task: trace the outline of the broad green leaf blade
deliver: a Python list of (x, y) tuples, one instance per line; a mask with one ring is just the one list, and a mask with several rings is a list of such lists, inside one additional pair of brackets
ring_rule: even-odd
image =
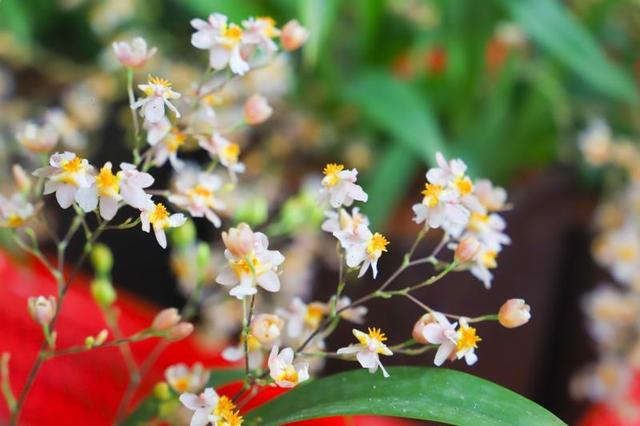
[(638, 94), (631, 78), (607, 59), (602, 52), (596, 41), (577, 21), (559, 0), (500, 0), (504, 6), (523, 27), (527, 33), (539, 44), (567, 66), (575, 73), (601, 93), (617, 100), (634, 103), (639, 101)]
[(357, 105), (373, 126), (388, 133), (395, 142), (402, 144), (416, 156), (421, 159), (427, 164), (432, 162), (436, 151), (444, 151), (444, 143), (436, 120), (426, 100), (420, 96), (416, 92), (409, 84), (397, 80), (385, 73), (377, 71), (371, 71), (359, 75), (345, 90), (346, 99)]
[(414, 153), (399, 144), (394, 144), (388, 146), (383, 152), (378, 161), (373, 172), (366, 179), (365, 189), (369, 196), (368, 202), (362, 208), (367, 215), (374, 230), (381, 230), (387, 219), (393, 212), (393, 207), (401, 201), (413, 178), (420, 163)]
[(328, 39), (332, 32), (332, 27), (336, 20), (338, 9), (340, 4), (340, 0), (298, 0), (299, 12), (301, 21), (309, 31), (309, 37), (304, 46), (303, 53), (305, 62), (308, 66), (315, 67), (324, 48)]
[(200, 18), (205, 19), (210, 13), (221, 13), (227, 15), (230, 20), (239, 24), (241, 20), (246, 19), (251, 16), (258, 16), (265, 13), (264, 7), (257, 2), (250, 0), (245, 0), (241, 1), (235, 0), (182, 0), (177, 2), (182, 4), (190, 9)]
[[(147, 424), (149, 420), (157, 416), (161, 402), (155, 396), (151, 395), (139, 404), (136, 408), (128, 417), (123, 424), (125, 426), (135, 426)], [(241, 369), (230, 369), (210, 369), (211, 375), (206, 387), (212, 387), (216, 388), (243, 379), (245, 372)]]
[(248, 413), (245, 417), (245, 426), (276, 426), (296, 421), (333, 416), (370, 414), (368, 415), (391, 416), (434, 421), (452, 425), (469, 426), (552, 426), (565, 424), (547, 410), (507, 389), (485, 380), (453, 370), (416, 367), (397, 367), (389, 369), (390, 378), (384, 379), (381, 374), (371, 374), (364, 370), (352, 371), (332, 376), (305, 384)]

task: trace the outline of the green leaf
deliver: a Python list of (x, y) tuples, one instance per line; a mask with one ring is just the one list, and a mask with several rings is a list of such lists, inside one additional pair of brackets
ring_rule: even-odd
[(309, 37), (304, 46), (303, 53), (305, 62), (308, 66), (315, 67), (322, 52), (326, 45), (328, 39), (332, 32), (332, 27), (337, 18), (337, 14), (340, 0), (298, 0), (300, 19), (309, 31)]
[(179, 2), (192, 10), (200, 18), (205, 19), (210, 14), (215, 12), (227, 15), (232, 22), (240, 23), (240, 21), (246, 19), (251, 16), (258, 16), (264, 14), (264, 7), (256, 2), (248, 0), (238, 1), (240, 0), (181, 0)]
[[(152, 394), (139, 404), (136, 408), (128, 417), (123, 424), (125, 426), (135, 426), (147, 424), (149, 420), (157, 416), (160, 406), (162, 402)], [(216, 388), (243, 379), (245, 374), (244, 370), (240, 369), (214, 369), (210, 370), (211, 375), (206, 387), (211, 387)]]
[(504, 6), (523, 27), (528, 34), (538, 43), (595, 89), (612, 98), (621, 101), (637, 103), (639, 99), (634, 83), (630, 77), (605, 57), (595, 39), (577, 21), (560, 1), (554, 0), (500, 0)]
[(8, 29), (19, 43), (27, 44), (32, 41), (32, 31), (30, 18), (25, 8), (25, 4), (20, 0), (0, 0), (0, 29)]
[(374, 171), (365, 181), (365, 189), (369, 196), (368, 202), (363, 206), (363, 210), (367, 215), (373, 229), (381, 229), (387, 219), (393, 212), (393, 206), (397, 205), (410, 186), (412, 180), (420, 163), (413, 153), (400, 144), (392, 144), (385, 149), (377, 163)]
[(377, 129), (385, 131), (393, 138), (393, 142), (399, 143), (427, 164), (432, 163), (436, 151), (445, 151), (444, 143), (436, 120), (426, 100), (417, 94), (415, 90), (409, 84), (397, 80), (385, 73), (377, 71), (369, 71), (358, 76), (350, 85), (346, 87), (344, 97), (359, 107), (363, 114)]
[(308, 419), (347, 415), (369, 415), (390, 416), (432, 421), (456, 425), (467, 426), (542, 426), (565, 425), (562, 421), (542, 407), (507, 389), (485, 380), (455, 370), (415, 367), (389, 367), (390, 378), (384, 379), (381, 374), (371, 374), (364, 370), (352, 371), (309, 382), (248, 413), (245, 417), (245, 426), (275, 426)]

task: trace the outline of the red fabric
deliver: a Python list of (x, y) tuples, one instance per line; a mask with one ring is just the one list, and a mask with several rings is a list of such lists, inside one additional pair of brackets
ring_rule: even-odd
[(620, 411), (612, 407), (605, 404), (596, 404), (588, 410), (586, 414), (580, 422), (580, 426), (640, 426), (640, 417), (632, 415), (634, 410), (640, 410), (640, 375), (636, 373), (627, 394), (627, 403), (632, 405), (629, 416), (621, 415)]
[[(20, 425), (110, 425), (117, 406), (127, 384), (128, 374), (118, 348), (104, 348), (85, 353), (61, 357), (45, 362), (24, 405)], [(42, 341), (41, 331), (28, 315), (26, 307), (28, 298), (35, 295), (56, 295), (56, 285), (49, 273), (37, 261), (19, 266), (0, 251), (0, 325), (0, 352), (10, 352), (11, 385), (16, 395), (22, 387)], [(57, 348), (81, 345), (86, 336), (96, 334), (106, 326), (88, 291), (87, 280), (81, 277), (71, 288), (65, 300), (58, 326), (59, 333)], [(199, 347), (194, 339), (189, 338), (173, 344), (165, 351), (141, 386), (135, 401), (140, 400), (162, 376), (165, 367), (178, 362), (192, 363), (198, 360), (207, 366), (230, 366), (219, 355)], [(121, 291), (116, 305), (121, 312), (120, 325), (126, 336), (149, 325), (158, 310)], [(325, 419), (312, 422), (302, 422), (301, 425), (404, 425), (408, 423), (391, 419), (375, 419), (367, 417), (340, 419)], [(133, 344), (132, 350), (136, 360), (142, 360), (158, 341), (154, 339)], [(278, 390), (267, 390), (256, 402), (277, 396)], [(0, 406), (0, 423), (9, 416), (7, 408), (3, 402)]]

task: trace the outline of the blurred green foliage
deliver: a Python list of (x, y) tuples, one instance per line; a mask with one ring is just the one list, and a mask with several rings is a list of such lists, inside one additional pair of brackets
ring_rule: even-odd
[[(375, 224), (381, 224), (437, 150), (465, 158), (473, 174), (505, 182), (523, 170), (543, 166), (567, 150), (564, 145), (587, 115), (615, 112), (619, 120), (627, 120), (629, 128), (637, 122), (632, 112), (638, 103), (637, 87), (631, 73), (635, 64), (637, 2), (604, 0), (562, 2), (557, 0), (342, 0), (147, 0), (135, 2), (135, 15), (118, 30), (135, 30), (174, 55), (191, 55), (186, 45), (190, 32), (189, 19), (218, 11), (237, 21), (251, 15), (272, 15), (279, 23), (296, 17), (312, 31), (302, 56), (302, 70), (293, 100), (303, 110), (336, 127), (340, 142), (355, 138), (366, 140), (375, 154), (375, 163), (365, 175), (371, 195), (367, 210)], [(89, 25), (95, 1), (81, 1), (78, 7), (64, 11), (51, 0), (0, 0), (0, 28), (7, 29), (36, 56), (40, 48), (83, 62), (96, 61), (104, 43)], [(524, 33), (523, 45), (502, 41), (497, 31), (504, 22), (514, 24)], [(343, 143), (330, 147), (330, 157), (343, 161)]]

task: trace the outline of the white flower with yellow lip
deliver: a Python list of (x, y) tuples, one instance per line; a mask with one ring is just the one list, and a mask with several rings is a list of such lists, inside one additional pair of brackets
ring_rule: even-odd
[(510, 237), (503, 232), (506, 227), (506, 223), (502, 217), (495, 213), (487, 214), (479, 212), (471, 212), (467, 226), (468, 233), (474, 236), (488, 248), (494, 250), (499, 251), (503, 245), (507, 245), (511, 243)]
[(331, 163), (326, 165), (323, 171), (325, 176), (322, 180), (322, 188), (320, 192), (320, 203), (327, 204), (336, 209), (342, 206), (348, 207), (352, 205), (354, 200), (358, 201), (367, 202), (368, 196), (357, 183), (357, 169), (345, 170), (342, 164)]
[(282, 330), (284, 326), (284, 321), (279, 315), (265, 314), (258, 314), (252, 320), (250, 326), (252, 335), (263, 345), (269, 346), (275, 343), (280, 338)]
[(157, 167), (162, 167), (168, 160), (173, 168), (176, 170), (181, 170), (184, 166), (184, 162), (178, 158), (178, 153), (180, 149), (185, 143), (187, 139), (187, 134), (176, 128), (172, 128), (169, 133), (162, 138), (154, 147), (154, 165)]
[(586, 160), (593, 165), (598, 166), (602, 165), (612, 160), (612, 155), (614, 147), (612, 132), (605, 120), (597, 119), (590, 122), (588, 127), (579, 135), (578, 141), (578, 145), (581, 151)]
[(244, 29), (244, 43), (257, 46), (267, 53), (269, 57), (278, 50), (278, 45), (272, 40), (280, 35), (280, 30), (275, 25), (275, 20), (270, 17), (252, 17), (241, 22)]
[(179, 393), (190, 392), (197, 392), (203, 389), (209, 378), (209, 372), (203, 368), (202, 363), (195, 363), (190, 369), (185, 363), (180, 363), (168, 367), (165, 371), (165, 379), (172, 389)]
[(221, 218), (215, 213), (226, 208), (226, 204), (216, 196), (216, 192), (222, 187), (222, 180), (217, 176), (210, 173), (200, 172), (188, 169), (178, 175), (176, 182), (176, 193), (172, 193), (169, 197), (169, 201), (179, 207), (188, 210), (191, 216), (196, 217), (206, 217), (216, 228), (221, 226)]
[(456, 340), (456, 357), (459, 359), (464, 358), (466, 363), (470, 366), (476, 363), (478, 359), (477, 355), (475, 354), (475, 350), (477, 347), (477, 343), (482, 340), (476, 333), (476, 329), (469, 326), (467, 320), (464, 318), (460, 318), (460, 326), (457, 331)]
[(143, 91), (145, 96), (144, 98), (140, 98), (129, 106), (133, 109), (141, 108), (141, 113), (148, 122), (153, 123), (158, 123), (165, 115), (165, 106), (169, 108), (178, 118), (181, 116), (179, 111), (169, 100), (181, 98), (180, 94), (172, 90), (171, 83), (167, 80), (162, 78), (149, 76), (147, 84), (142, 84), (138, 85), (139, 89)]
[(439, 346), (434, 358), (434, 365), (441, 366), (445, 361), (454, 357), (457, 350), (457, 331), (456, 333), (457, 322), (450, 323), (446, 316), (438, 312), (431, 312), (422, 317), (424, 321), (418, 329), (420, 341)]
[(168, 228), (173, 228), (181, 226), (186, 222), (186, 217), (182, 214), (170, 214), (164, 205), (160, 203), (154, 203), (149, 196), (147, 203), (141, 212), (140, 216), (142, 224), (142, 230), (148, 233), (153, 226), (154, 233), (159, 244), (162, 248), (167, 248), (167, 240), (165, 230)]
[(102, 218), (108, 221), (114, 217), (123, 202), (135, 208), (142, 209), (145, 205), (148, 199), (144, 189), (152, 185), (154, 181), (153, 177), (147, 173), (139, 172), (133, 164), (121, 163), (121, 171), (115, 174), (112, 170), (112, 164), (108, 161), (100, 170), (92, 186), (79, 189), (76, 197), (79, 205), (86, 211), (92, 211), (99, 207), (99, 211)]
[(370, 373), (375, 373), (379, 367), (386, 379), (389, 375), (380, 361), (379, 355), (391, 356), (394, 353), (384, 343), (387, 339), (386, 335), (378, 328), (368, 328), (368, 334), (353, 328), (353, 334), (360, 343), (346, 347), (338, 349), (337, 354), (351, 356), (355, 354), (357, 360), (363, 368), (368, 369)]
[(606, 266), (617, 281), (628, 285), (633, 284), (639, 273), (640, 251), (640, 236), (638, 236), (636, 225), (629, 221), (619, 228), (604, 232), (599, 237), (594, 243), (593, 251), (595, 259), (602, 265)]
[(359, 230), (359, 234), (363, 237), (360, 241), (354, 243), (350, 243), (346, 241), (341, 241), (346, 253), (346, 264), (351, 268), (355, 268), (361, 265), (358, 277), (362, 277), (371, 266), (374, 279), (378, 276), (377, 263), (383, 252), (387, 251), (386, 246), (390, 243), (384, 236), (379, 233), (373, 234), (368, 228)]
[(492, 182), (486, 179), (481, 179), (476, 181), (474, 188), (474, 193), (480, 202), (488, 212), (495, 212), (503, 210), (507, 207), (507, 193), (504, 188), (492, 185)]
[(228, 66), (234, 74), (243, 75), (251, 68), (242, 56), (242, 49), (244, 41), (243, 29), (235, 24), (227, 24), (227, 17), (221, 14), (216, 13), (210, 15), (207, 21), (200, 19), (192, 19), (191, 26), (197, 30), (192, 36), (191, 43), (196, 48), (209, 51), (209, 65), (215, 70), (221, 70)]
[[(93, 173), (93, 168), (86, 159), (82, 159), (71, 152), (65, 152), (52, 155), (49, 162), (50, 166), (38, 169), (33, 174), (38, 177), (42, 177), (47, 179), (44, 189), (44, 196), (55, 192), (58, 203), (64, 209), (69, 208), (77, 198), (77, 193), (80, 188), (87, 188), (91, 186), (95, 180)], [(88, 212), (92, 210), (84, 210)]]
[(252, 238), (250, 249), (243, 253), (239, 253), (234, 249), (235, 245), (224, 236), (223, 239), (227, 248), (224, 253), (228, 262), (216, 279), (219, 284), (233, 287), (230, 291), (230, 295), (240, 299), (257, 293), (257, 285), (270, 292), (277, 292), (280, 288), (280, 282), (277, 272), (278, 266), (284, 262), (284, 256), (277, 250), (268, 250), (268, 239), (266, 235), (259, 232), (253, 233), (249, 228)]
[(286, 388), (291, 388), (308, 379), (309, 379), (308, 367), (308, 363), (298, 363), (294, 364), (294, 352), (292, 348), (284, 348), (278, 353), (278, 346), (274, 346), (271, 351), (268, 361), (269, 372), (271, 377), (279, 387)]
[(350, 244), (361, 242), (368, 237), (367, 232), (369, 224), (368, 218), (364, 215), (360, 213), (358, 208), (354, 206), (350, 215), (346, 210), (341, 208), (337, 211), (329, 210), (324, 213), (326, 218), (321, 227), (324, 231), (332, 233), (341, 243), (344, 247)]
[(0, 196), (0, 227), (13, 228), (18, 228), (23, 226), (33, 215), (35, 210), (32, 204), (28, 202), (24, 195), (20, 193), (15, 193), (8, 199), (1, 195)]
[(467, 266), (472, 274), (473, 275), (482, 282), (487, 289), (491, 288), (491, 284), (493, 279), (493, 275), (490, 269), (495, 269), (497, 266), (497, 259), (500, 249), (495, 249), (487, 247), (486, 245), (481, 243), (478, 251), (473, 260), (474, 261), (469, 262)]
[(155, 47), (149, 49), (145, 40), (140, 37), (136, 37), (130, 42), (122, 41), (113, 43), (112, 47), (119, 61), (123, 66), (131, 68), (138, 68), (144, 66), (146, 62), (154, 56), (157, 51)]
[(39, 125), (31, 121), (27, 121), (19, 126), (18, 130), (16, 131), (15, 136), (19, 143), (28, 150), (35, 153), (46, 153), (50, 151), (55, 147), (59, 140), (60, 136), (59, 132), (53, 126), (48, 123), (43, 125)]
[(230, 141), (216, 132), (209, 138), (199, 138), (199, 146), (208, 152), (212, 159), (216, 159), (228, 170), (230, 177), (233, 182), (237, 181), (236, 173), (243, 173), (245, 170), (245, 165), (239, 161), (240, 149), (239, 145)]
[(287, 336), (292, 339), (305, 338), (318, 328), (327, 311), (326, 304), (319, 302), (312, 302), (308, 304), (304, 303), (299, 297), (294, 297), (289, 305), (288, 309), (277, 308), (276, 313), (287, 320)]
[(429, 183), (439, 185), (443, 188), (453, 191), (457, 197), (457, 200), (450, 200), (450, 202), (458, 202), (467, 208), (472, 211), (482, 211), (485, 209), (474, 194), (474, 185), (472, 181), (466, 174), (467, 166), (461, 159), (454, 159), (447, 162), (442, 153), (438, 152), (436, 156), (437, 167), (432, 168), (427, 172), (426, 176)]
[(452, 235), (459, 234), (466, 224), (470, 214), (468, 209), (461, 204), (456, 193), (449, 188), (440, 184), (430, 183), (425, 183), (425, 187), (422, 192), (423, 198), (423, 202), (413, 205), (413, 210), (415, 215), (413, 219), (417, 224), (424, 223), (431, 228), (438, 228), (442, 227), (446, 232)]
[(202, 394), (198, 395), (186, 392), (180, 395), (179, 400), (186, 407), (194, 412), (190, 422), (190, 426), (205, 426), (211, 424), (214, 426), (241, 426), (243, 419), (239, 414), (234, 403), (226, 396), (219, 396), (213, 388), (206, 388)]

